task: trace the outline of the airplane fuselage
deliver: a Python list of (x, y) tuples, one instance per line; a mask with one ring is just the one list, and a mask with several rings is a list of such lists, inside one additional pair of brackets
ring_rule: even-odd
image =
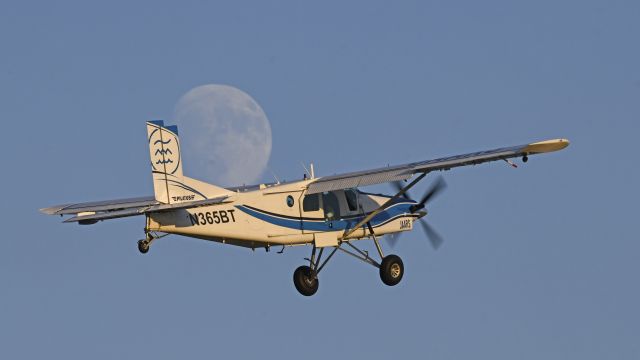
[[(390, 196), (363, 193), (354, 189), (340, 190), (317, 194), (307, 194), (305, 190), (309, 180), (286, 184), (266, 185), (250, 191), (237, 190), (228, 202), (217, 205), (150, 214), (148, 221), (148, 230), (194, 237), (252, 248), (268, 247), (279, 245), (298, 245), (310, 243), (319, 243), (319, 237), (328, 244), (347, 239), (357, 239), (370, 236), (369, 230), (364, 226), (343, 238), (345, 231), (350, 229), (367, 215), (389, 200)], [(371, 219), (370, 223), (376, 235), (380, 235), (411, 230), (413, 226), (413, 221), (423, 215), (410, 212), (410, 208), (416, 201), (400, 198)]]

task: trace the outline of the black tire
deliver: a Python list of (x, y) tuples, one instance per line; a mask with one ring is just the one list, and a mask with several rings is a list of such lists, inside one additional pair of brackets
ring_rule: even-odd
[(294, 284), (299, 293), (305, 296), (310, 296), (314, 295), (317, 291), (319, 286), (319, 282), (316, 276), (313, 272), (309, 266), (300, 266), (294, 271), (293, 278)]
[(138, 245), (138, 249), (140, 253), (145, 254), (148, 252), (150, 247), (148, 243), (144, 240), (139, 240), (137, 244)]
[(383, 283), (389, 286), (395, 286), (401, 281), (404, 274), (404, 266), (402, 261), (400, 257), (395, 255), (389, 255), (383, 258), (381, 265), (379, 269), (380, 273), (380, 277)]

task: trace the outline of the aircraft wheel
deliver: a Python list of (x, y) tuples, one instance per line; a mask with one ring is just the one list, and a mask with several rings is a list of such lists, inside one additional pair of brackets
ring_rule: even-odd
[(395, 255), (389, 255), (384, 257), (379, 268), (381, 279), (385, 285), (392, 286), (397, 285), (401, 280), (403, 276), (404, 272), (404, 266), (402, 261), (400, 257)]
[(293, 275), (294, 284), (299, 293), (305, 296), (310, 296), (314, 295), (317, 291), (319, 286), (319, 282), (313, 270), (308, 266), (299, 266), (295, 271)]
[(148, 242), (145, 240), (139, 240), (137, 244), (138, 245), (138, 249), (140, 253), (145, 254), (149, 251), (150, 246)]

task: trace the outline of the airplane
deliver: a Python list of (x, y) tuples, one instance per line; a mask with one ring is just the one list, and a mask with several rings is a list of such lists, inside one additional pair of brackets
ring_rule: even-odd
[[(561, 150), (569, 145), (568, 139), (556, 139), (380, 168), (321, 177), (315, 177), (312, 164), (302, 180), (225, 188), (191, 178), (183, 174), (180, 142), (177, 126), (166, 126), (162, 120), (146, 122), (154, 192), (154, 196), (61, 205), (40, 209), (43, 213), (51, 215), (72, 215), (63, 222), (87, 225), (110, 219), (138, 216), (145, 216), (144, 239), (138, 241), (138, 252), (146, 254), (157, 239), (174, 234), (253, 249), (260, 248), (282, 247), (281, 254), (287, 246), (311, 245), (310, 257), (304, 259), (309, 263), (296, 269), (293, 276), (294, 286), (301, 295), (312, 296), (317, 292), (319, 285), (318, 275), (338, 250), (377, 268), (382, 282), (389, 286), (397, 285), (404, 276), (404, 264), (399, 256), (391, 254), (385, 256), (378, 238), (388, 236), (393, 244), (402, 232), (411, 231), (416, 222), (420, 223), (433, 247), (437, 249), (442, 242), (442, 237), (424, 220), (429, 202), (447, 186), (440, 176), (420, 200), (413, 200), (407, 192), (432, 172), (495, 161), (504, 161), (514, 167), (518, 166), (509, 159), (520, 158), (526, 163), (529, 156)], [(397, 189), (393, 195), (371, 194), (358, 188), (381, 183), (390, 183)], [(353, 244), (362, 239), (372, 239), (380, 260)]]

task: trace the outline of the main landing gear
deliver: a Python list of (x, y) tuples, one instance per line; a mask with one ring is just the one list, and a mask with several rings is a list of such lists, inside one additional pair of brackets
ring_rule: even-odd
[[(325, 260), (321, 262), (324, 249), (324, 247), (317, 251), (315, 244), (310, 258), (306, 258), (309, 262), (309, 266), (301, 266), (296, 269), (293, 275), (294, 284), (299, 293), (305, 296), (313, 296), (317, 291), (319, 286), (318, 275), (334, 254), (339, 250), (375, 267), (379, 268), (379, 274), (383, 283), (389, 286), (395, 286), (402, 280), (404, 273), (404, 266), (400, 257), (396, 255), (389, 255), (385, 256), (371, 226), (369, 226), (370, 233), (375, 244), (379, 255), (381, 259), (380, 263), (371, 258), (368, 253), (356, 247), (348, 241), (343, 241), (334, 247)], [(344, 245), (351, 248), (351, 250), (341, 247)]]

